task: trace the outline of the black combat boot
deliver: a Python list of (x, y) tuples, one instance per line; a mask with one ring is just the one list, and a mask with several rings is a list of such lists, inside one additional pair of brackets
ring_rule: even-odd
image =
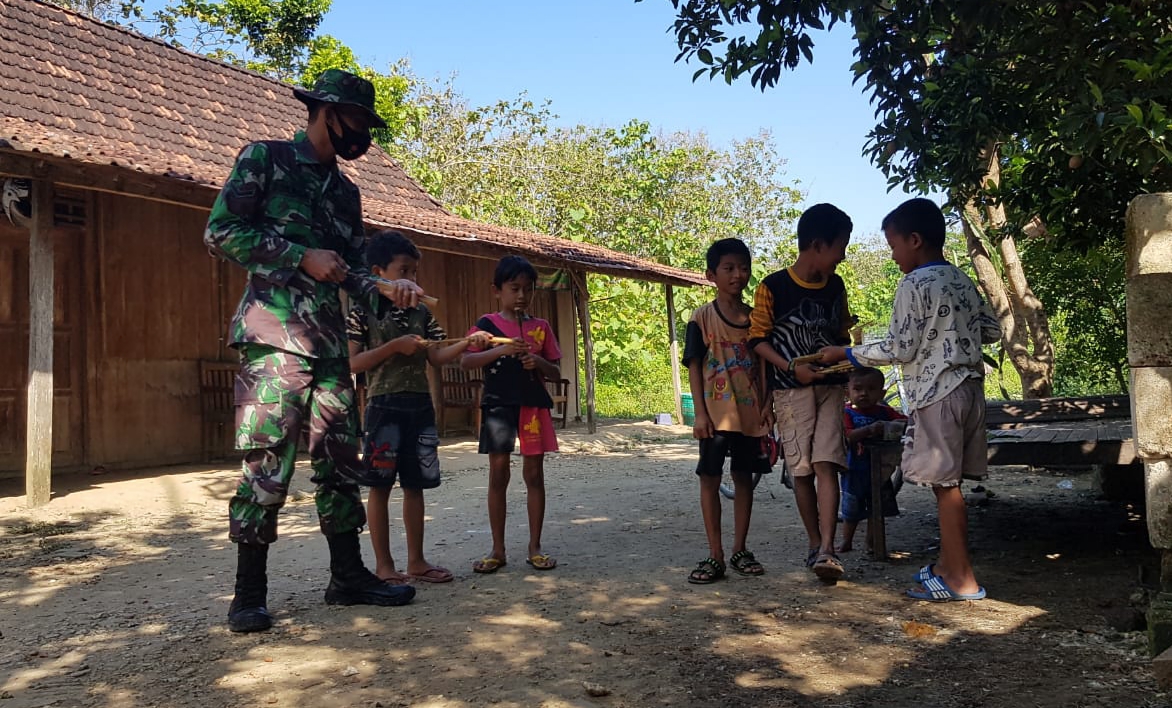
[(408, 604), (415, 595), (415, 589), (409, 585), (392, 586), (383, 581), (365, 567), (362, 561), (357, 531), (327, 535), (331, 559), (330, 566), (331, 578), (325, 593), (325, 603), (333, 605), (363, 605), (396, 606)]
[(234, 632), (252, 632), (268, 630), (272, 626), (273, 618), (266, 609), (267, 583), (266, 571), (268, 548), (268, 544), (248, 544), (238, 543), (238, 564), (235, 588), (235, 595), (230, 606), (228, 618), (229, 629)]

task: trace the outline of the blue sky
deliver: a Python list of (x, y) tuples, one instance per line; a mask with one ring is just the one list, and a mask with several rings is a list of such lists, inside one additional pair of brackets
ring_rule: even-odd
[(731, 85), (702, 78), (693, 84), (691, 77), (698, 65), (675, 64), (675, 37), (667, 31), (674, 17), (669, 0), (593, 0), (585, 2), (523, 0), (465, 1), (336, 0), (319, 31), (335, 36), (355, 50), (363, 63), (382, 69), (402, 57), (408, 58), (414, 70), (426, 79), (456, 75), (455, 87), (476, 106), (527, 92), (531, 99), (549, 99), (562, 124), (618, 125), (633, 119), (646, 120), (662, 131), (704, 131), (718, 145), (768, 128), (787, 164), (787, 178), (799, 180), (798, 188), (807, 194), (806, 205), (830, 200), (853, 216), (856, 237), (878, 233), (882, 216), (906, 197), (901, 191), (887, 193), (884, 176), (860, 154), (868, 131), (873, 124), (873, 112), (859, 87), (852, 86), (850, 30), (845, 26), (816, 39), (815, 61), (783, 76), (779, 86), (763, 93), (745, 82)]

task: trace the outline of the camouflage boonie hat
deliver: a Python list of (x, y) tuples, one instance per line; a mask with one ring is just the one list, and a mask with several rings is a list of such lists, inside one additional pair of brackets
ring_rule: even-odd
[(375, 93), (373, 84), (367, 80), (345, 71), (337, 69), (329, 69), (322, 73), (316, 81), (312, 90), (294, 87), (293, 91), (296, 97), (308, 106), (316, 102), (344, 104), (358, 106), (366, 111), (373, 127), (386, 128), (386, 123), (374, 110)]

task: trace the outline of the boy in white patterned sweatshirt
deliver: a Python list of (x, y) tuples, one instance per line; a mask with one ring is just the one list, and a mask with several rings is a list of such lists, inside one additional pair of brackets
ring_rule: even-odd
[(882, 226), (894, 260), (905, 275), (898, 286), (889, 331), (882, 341), (855, 347), (827, 347), (821, 350), (823, 364), (848, 359), (857, 366), (902, 365), (910, 417), (901, 464), (906, 481), (933, 488), (937, 500), (941, 542), (938, 560), (921, 568), (914, 578), (921, 587), (907, 592), (911, 598), (940, 602), (983, 599), (986, 591), (976, 582), (967, 545), (967, 512), (960, 486), (962, 474), (980, 479), (986, 472), (985, 408), (981, 344), (997, 342), (1002, 331), (968, 275), (944, 259), (945, 219), (937, 205), (928, 199), (911, 199), (883, 218)]

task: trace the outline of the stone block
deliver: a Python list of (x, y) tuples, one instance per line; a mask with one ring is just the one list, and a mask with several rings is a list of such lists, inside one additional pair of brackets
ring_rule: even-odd
[(1159, 593), (1153, 600), (1147, 612), (1149, 648), (1150, 655), (1157, 658), (1153, 661), (1154, 668), (1157, 672), (1169, 670), (1166, 663), (1162, 662), (1159, 668), (1155, 668), (1155, 663), (1162, 658), (1167, 658), (1168, 651), (1172, 646), (1172, 596), (1167, 593)]
[(1172, 367), (1143, 367), (1130, 369), (1131, 385), (1130, 396), (1134, 438), (1138, 455), (1145, 460), (1172, 459), (1172, 416), (1168, 415), (1172, 408)]
[(1172, 328), (1168, 325), (1172, 316), (1172, 273), (1151, 273), (1129, 277), (1126, 288), (1128, 363), (1132, 367), (1172, 367)]
[(1148, 530), (1152, 546), (1158, 549), (1172, 549), (1172, 463), (1167, 460), (1145, 462), (1146, 509)]
[(1159, 193), (1137, 196), (1129, 205), (1126, 216), (1127, 274), (1129, 278), (1139, 275), (1172, 271), (1172, 193)]
[(1172, 648), (1164, 651), (1154, 658), (1152, 662), (1153, 671), (1158, 686), (1163, 690), (1167, 690), (1172, 689)]

